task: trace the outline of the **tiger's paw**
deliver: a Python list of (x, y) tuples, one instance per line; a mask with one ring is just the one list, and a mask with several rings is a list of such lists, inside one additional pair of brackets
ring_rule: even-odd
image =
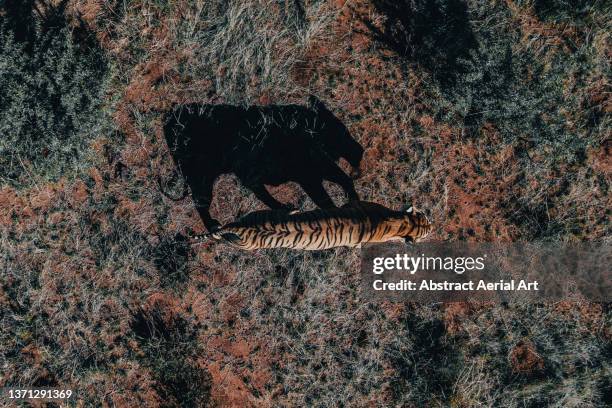
[(299, 211), (297, 208), (290, 204), (283, 204), (282, 209), (282, 210), (287, 212), (291, 215), (292, 214), (298, 213)]
[(209, 234), (212, 234), (220, 230), (221, 229), (221, 225), (217, 222), (216, 222), (207, 227)]

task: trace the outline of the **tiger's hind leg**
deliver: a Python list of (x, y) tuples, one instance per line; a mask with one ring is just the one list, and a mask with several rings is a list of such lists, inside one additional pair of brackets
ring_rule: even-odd
[(318, 207), (323, 209), (328, 208), (335, 208), (336, 206), (332, 199), (324, 188), (322, 184), (322, 179), (317, 181), (313, 181), (305, 182), (301, 185), (306, 193), (313, 201)]

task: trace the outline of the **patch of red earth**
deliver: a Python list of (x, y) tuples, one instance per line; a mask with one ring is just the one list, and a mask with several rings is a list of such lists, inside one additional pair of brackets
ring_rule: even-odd
[(460, 237), (468, 240), (481, 241), (511, 241), (517, 237), (519, 233), (516, 227), (508, 223), (501, 205), (500, 197), (511, 196), (514, 190), (514, 186), (519, 170), (513, 159), (514, 149), (510, 146), (502, 144), (498, 134), (492, 126), (488, 124), (483, 127), (482, 132), (488, 143), (501, 146), (499, 150), (492, 154), (482, 148), (482, 143), (470, 140), (460, 142), (453, 140), (454, 136), (452, 130), (440, 132), (440, 140), (435, 147), (437, 154), (433, 166), (445, 175), (445, 185), (447, 189), (447, 219), (443, 221), (445, 233), (452, 237)]
[(290, 204), (294, 206), (298, 206), (301, 201), (305, 199), (305, 195), (299, 186), (295, 183), (287, 183), (277, 186), (267, 186), (267, 190), (275, 197), (282, 197), (282, 202), (286, 204)]
[[(260, 406), (266, 406), (265, 401), (269, 399), (270, 393), (268, 388), (271, 384), (272, 375), (269, 368), (275, 360), (270, 353), (269, 343), (250, 335), (244, 337), (237, 334), (233, 334), (228, 331), (223, 331), (211, 336), (204, 336), (203, 348), (208, 354), (200, 360), (206, 364), (212, 378), (212, 387), (211, 392), (214, 399), (223, 405), (236, 406), (245, 406), (239, 404), (252, 404)], [(235, 333), (251, 331), (246, 327), (236, 328)]]
[(89, 197), (89, 193), (86, 185), (83, 181), (79, 179), (74, 184), (71, 189), (71, 193), (69, 196), (69, 200), (74, 207), (79, 207), (85, 203)]
[[(610, 94), (610, 85), (607, 78), (603, 77), (593, 79), (586, 91), (588, 95), (587, 107), (593, 107), (602, 114), (609, 115), (612, 111), (612, 97)], [(612, 51), (611, 51), (607, 58), (612, 57)], [(606, 49), (610, 49), (609, 43)], [(610, 141), (608, 138), (608, 144)]]
[(100, 200), (106, 191), (107, 191), (102, 172), (99, 168), (91, 167), (88, 173), (92, 180), (94, 184), (91, 191), (95, 200)]
[(32, 209), (38, 213), (47, 213), (55, 202), (57, 202), (58, 198), (58, 190), (63, 189), (63, 182), (60, 184), (46, 184), (42, 186), (38, 189), (32, 190), (30, 193), (29, 201)]
[(174, 327), (178, 319), (181, 318), (182, 310), (179, 302), (173, 294), (169, 294), (162, 292), (155, 292), (148, 297), (142, 307), (142, 311), (149, 316), (155, 315), (160, 318), (166, 327), (170, 329)]
[(581, 331), (591, 334), (603, 334), (607, 339), (612, 339), (612, 328), (606, 325), (605, 319), (604, 306), (599, 303), (562, 301), (555, 304), (554, 308), (555, 316), (560, 316), (571, 321), (579, 320)]
[(527, 7), (518, 6), (513, 0), (506, 0), (507, 5), (512, 12), (514, 19), (521, 29), (523, 35), (522, 39), (522, 43), (542, 55), (552, 50), (561, 50), (566, 53), (572, 52), (572, 47), (579, 47), (584, 43), (584, 38), (580, 31), (574, 26), (564, 21), (563, 23), (550, 23), (540, 21), (536, 15), (533, 6)]
[(12, 226), (15, 218), (22, 218), (18, 215), (25, 206), (24, 200), (19, 195), (16, 190), (10, 187), (5, 187), (0, 190), (0, 226), (7, 228)]
[(225, 365), (216, 361), (208, 364), (207, 368), (212, 378), (211, 398), (222, 406), (233, 407), (255, 407), (261, 405), (253, 395), (244, 382), (229, 365)]
[(29, 364), (40, 367), (43, 361), (43, 356), (41, 351), (39, 347), (32, 343), (31, 343), (21, 349), (21, 353)]
[(406, 304), (397, 302), (384, 301), (381, 305), (381, 308), (385, 311), (385, 315), (391, 320), (399, 321), (404, 315), (407, 309)]
[[(210, 212), (211, 216), (219, 221), (222, 225), (233, 221), (237, 218), (247, 213), (267, 208), (262, 203), (257, 200), (252, 192), (243, 187), (239, 180), (235, 175), (225, 174), (218, 177), (213, 188), (213, 198), (210, 207)], [(275, 196), (279, 200), (283, 201), (283, 197)]]
[(67, 186), (66, 181), (62, 179), (58, 182), (45, 184), (28, 190), (17, 191), (10, 187), (5, 187), (0, 189), (0, 227), (10, 227), (18, 234), (33, 230), (41, 222), (55, 224), (64, 219), (65, 215), (54, 209), (58, 203), (63, 202), (65, 196), (70, 195), (70, 187)]
[(462, 332), (464, 329), (463, 325), (465, 321), (476, 314), (481, 313), (492, 307), (494, 303), (488, 302), (453, 302), (444, 304), (444, 312), (443, 319), (447, 333), (450, 335), (456, 335)]
[(598, 147), (589, 149), (587, 152), (587, 164), (605, 178), (609, 184), (612, 183), (612, 139), (608, 139), (602, 143), (602, 145)]
[(199, 255), (203, 266), (209, 270), (204, 274), (200, 274), (196, 277), (197, 285), (204, 285), (211, 290), (203, 294), (192, 285), (184, 297), (184, 301), (199, 322), (209, 327), (200, 334), (200, 342), (205, 353), (199, 362), (207, 367), (212, 377), (212, 399), (222, 406), (270, 406), (270, 391), (272, 376), (270, 369), (274, 361), (279, 361), (278, 357), (274, 357), (273, 341), (257, 329), (257, 324), (249, 317), (241, 315), (239, 311), (248, 306), (244, 294), (225, 290), (232, 288), (237, 278), (236, 272), (231, 272), (232, 266), (212, 263), (216, 253), (212, 251), (200, 251)]
[(531, 374), (535, 372), (540, 371), (544, 368), (544, 359), (537, 353), (534, 344), (527, 340), (518, 343), (510, 352), (509, 359), (511, 366), (514, 372), (524, 374)]
[[(135, 406), (158, 407), (163, 406), (168, 402), (161, 397), (158, 392), (159, 386), (151, 371), (134, 363), (130, 362), (126, 363), (119, 361), (113, 369), (125, 373), (123, 376), (118, 376), (112, 379), (124, 383), (120, 388), (124, 391), (121, 393), (110, 393), (107, 401), (103, 401), (103, 406), (131, 407)], [(108, 389), (113, 389), (117, 386), (108, 383), (107, 387), (113, 387)]]
[(118, 202), (114, 212), (115, 217), (126, 220), (132, 225), (142, 234), (146, 236), (158, 236), (160, 231), (156, 217), (156, 212), (150, 200), (141, 198), (135, 201), (122, 195), (117, 196)]

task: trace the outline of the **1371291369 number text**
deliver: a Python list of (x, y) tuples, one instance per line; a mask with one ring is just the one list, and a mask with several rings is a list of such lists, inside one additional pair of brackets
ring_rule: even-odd
[(72, 397), (74, 393), (71, 389), (45, 388), (28, 388), (6, 387), (2, 389), (2, 396), (9, 399), (14, 400), (20, 399), (25, 400), (53, 400), (68, 399)]

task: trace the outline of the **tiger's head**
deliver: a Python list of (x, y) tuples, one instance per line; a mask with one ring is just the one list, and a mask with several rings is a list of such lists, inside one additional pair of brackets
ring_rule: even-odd
[(432, 231), (433, 227), (427, 216), (426, 216), (424, 212), (418, 210), (411, 206), (409, 206), (405, 211), (403, 215), (403, 226), (400, 235), (404, 239), (406, 243), (411, 243), (418, 242), (423, 239)]

